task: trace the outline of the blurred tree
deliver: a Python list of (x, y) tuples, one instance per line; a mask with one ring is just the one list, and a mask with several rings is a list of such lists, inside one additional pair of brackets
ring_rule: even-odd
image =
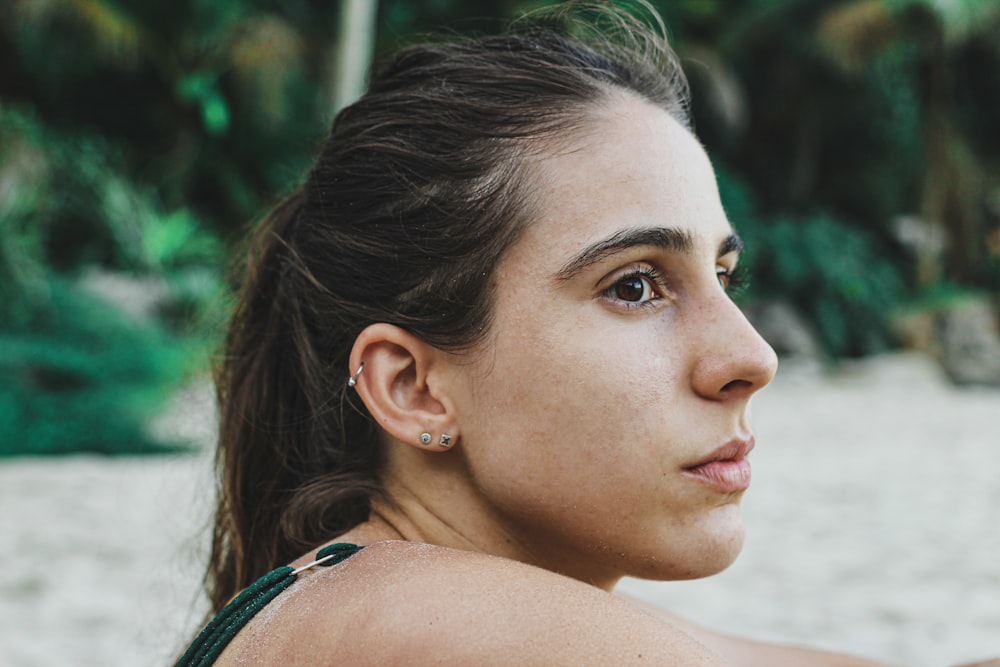
[(336, 57), (334, 61), (336, 74), (333, 80), (334, 91), (331, 107), (333, 112), (338, 111), (364, 94), (366, 74), (372, 59), (376, 28), (377, 0), (342, 0), (341, 13)]
[[(912, 0), (889, 3), (883, 0), (851, 0), (830, 8), (819, 21), (819, 43), (847, 74), (860, 75), (886, 58), (887, 53), (911, 50), (917, 67), (912, 104), (922, 111), (921, 131), (924, 151), (922, 214), (929, 223), (944, 227), (948, 244), (943, 268), (924, 260), (918, 281), (926, 286), (946, 276), (960, 283), (974, 284), (982, 278), (988, 261), (985, 218), (988, 181), (984, 155), (977, 155), (967, 130), (963, 130), (956, 101), (962, 96), (954, 81), (961, 71), (958, 62), (966, 51), (977, 50), (979, 40), (1000, 35), (1000, 5), (990, 0), (967, 0), (961, 3), (932, 3), (925, 0)], [(980, 81), (970, 83), (972, 88), (996, 89), (998, 72), (995, 68)], [(994, 189), (999, 179), (993, 174)], [(1000, 61), (994, 56), (995, 67)]]
[[(882, 269), (910, 276), (909, 290), (893, 290), (895, 300), (870, 301), (859, 316), (860, 296), (841, 299), (841, 306), (821, 317), (795, 297), (797, 285), (783, 284), (773, 265), (757, 265), (754, 294), (798, 301), (836, 354), (862, 354), (873, 350), (872, 342), (884, 337), (884, 320), (907, 294), (927, 288), (940, 279), (975, 288), (1000, 290), (1000, 136), (988, 121), (1000, 110), (1000, 6), (992, 0), (963, 0), (954, 4), (929, 0), (713, 0), (706, 2), (659, 3), (673, 29), (694, 89), (694, 114), (699, 135), (731, 182), (752, 192), (752, 222), (733, 216), (736, 225), (748, 228), (752, 243), (776, 243), (784, 225), (800, 225), (804, 237), (810, 236), (808, 221), (824, 220), (843, 230), (844, 238), (864, 239), (865, 255)], [(846, 269), (852, 263), (841, 261), (848, 244), (831, 235), (827, 255), (813, 255), (814, 260)], [(897, 229), (902, 221), (920, 228), (917, 248), (901, 245)], [(947, 251), (942, 263), (934, 250), (934, 229), (941, 229)], [(857, 329), (849, 345), (834, 345), (835, 331)], [(870, 321), (883, 330), (883, 337), (861, 335)], [(834, 274), (817, 265), (813, 273), (833, 279)], [(815, 294), (836, 293), (834, 284)], [(872, 276), (872, 289), (885, 282)]]
[(108, 0), (78, 0), (54, 3), (41, 0), (21, 0), (5, 8), (2, 51), (12, 52), (18, 65), (0, 81), (0, 95), (7, 104), (29, 103), (46, 122), (58, 127), (85, 128), (121, 149), (129, 178), (154, 185), (168, 206), (190, 206), (221, 233), (228, 234), (256, 214), (306, 166), (312, 144), (322, 134), (324, 121), (315, 84), (327, 66), (324, 56), (335, 26), (335, 12), (316, 10), (306, 3), (185, 0), (177, 3), (115, 2)]
[[(227, 244), (243, 237), (243, 227), (300, 178), (340, 102), (356, 95), (358, 75), (373, 50), (377, 60), (431, 29), (492, 33), (517, 14), (550, 3), (543, 0), (181, 0), (14, 0), (0, 3), (0, 394), (0, 430), (29, 422), (2, 414), (78, 414), (80, 424), (97, 404), (75, 411), (87, 392), (101, 396), (156, 395), (141, 388), (178, 380), (164, 368), (185, 366), (171, 351), (210, 348), (226, 301), (222, 271)], [(693, 83), (695, 124), (720, 172), (720, 186), (729, 214), (751, 243), (747, 261), (758, 276), (746, 298), (786, 299), (808, 315), (833, 355), (865, 354), (887, 344), (884, 319), (908, 295), (942, 281), (1000, 291), (1000, 136), (993, 121), (1000, 111), (1000, 6), (993, 0), (655, 0)], [(159, 294), (149, 317), (129, 325), (88, 296), (107, 271), (125, 274)], [(896, 223), (905, 217), (946, 231), (947, 255), (914, 258), (897, 237)], [(80, 351), (93, 360), (115, 351), (136, 363), (120, 374), (86, 372)], [(142, 408), (122, 410), (121, 434), (142, 421)], [(54, 392), (71, 402), (53, 411), (40, 407)], [(125, 451), (138, 437), (122, 436), (110, 450)], [(105, 321), (106, 335), (82, 334), (96, 330)], [(52, 439), (49, 451), (66, 450)]]

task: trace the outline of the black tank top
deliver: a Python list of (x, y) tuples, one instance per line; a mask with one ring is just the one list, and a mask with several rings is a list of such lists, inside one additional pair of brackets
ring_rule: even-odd
[(217, 614), (206, 626), (178, 661), (174, 667), (209, 667), (244, 626), (274, 598), (293, 583), (298, 574), (315, 566), (332, 566), (345, 560), (362, 549), (363, 547), (347, 543), (337, 543), (319, 550), (316, 560), (299, 568), (284, 566), (271, 571), (250, 585)]

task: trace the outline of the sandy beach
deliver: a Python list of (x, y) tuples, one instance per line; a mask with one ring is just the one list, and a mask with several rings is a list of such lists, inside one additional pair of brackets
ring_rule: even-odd
[[(729, 570), (708, 580), (674, 583), (624, 582), (620, 588), (721, 631), (764, 639), (802, 643), (863, 654), (895, 664), (918, 667), (953, 664), (1000, 653), (1000, 390), (952, 387), (933, 363), (918, 355), (899, 354), (864, 361), (832, 372), (787, 363), (776, 381), (755, 399), (754, 412), (758, 441), (753, 455), (754, 482), (744, 502), (748, 538), (743, 554)], [(210, 389), (197, 385), (181, 395), (156, 427), (202, 444), (203, 453), (175, 457), (110, 459), (91, 457), (0, 461), (0, 667), (167, 665), (198, 626), (204, 610), (199, 588), (212, 498), (211, 472), (212, 406)]]

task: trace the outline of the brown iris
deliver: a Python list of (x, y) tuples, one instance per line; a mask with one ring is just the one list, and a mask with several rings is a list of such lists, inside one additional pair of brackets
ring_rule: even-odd
[(615, 290), (615, 296), (623, 301), (632, 302), (638, 302), (642, 299), (646, 291), (646, 283), (640, 276), (631, 276), (622, 279), (616, 283)]

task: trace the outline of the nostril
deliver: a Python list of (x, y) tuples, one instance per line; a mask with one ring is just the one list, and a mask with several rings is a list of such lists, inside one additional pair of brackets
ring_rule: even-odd
[(753, 387), (753, 383), (747, 380), (737, 379), (729, 382), (721, 388), (721, 393), (733, 393), (739, 391), (744, 391)]

